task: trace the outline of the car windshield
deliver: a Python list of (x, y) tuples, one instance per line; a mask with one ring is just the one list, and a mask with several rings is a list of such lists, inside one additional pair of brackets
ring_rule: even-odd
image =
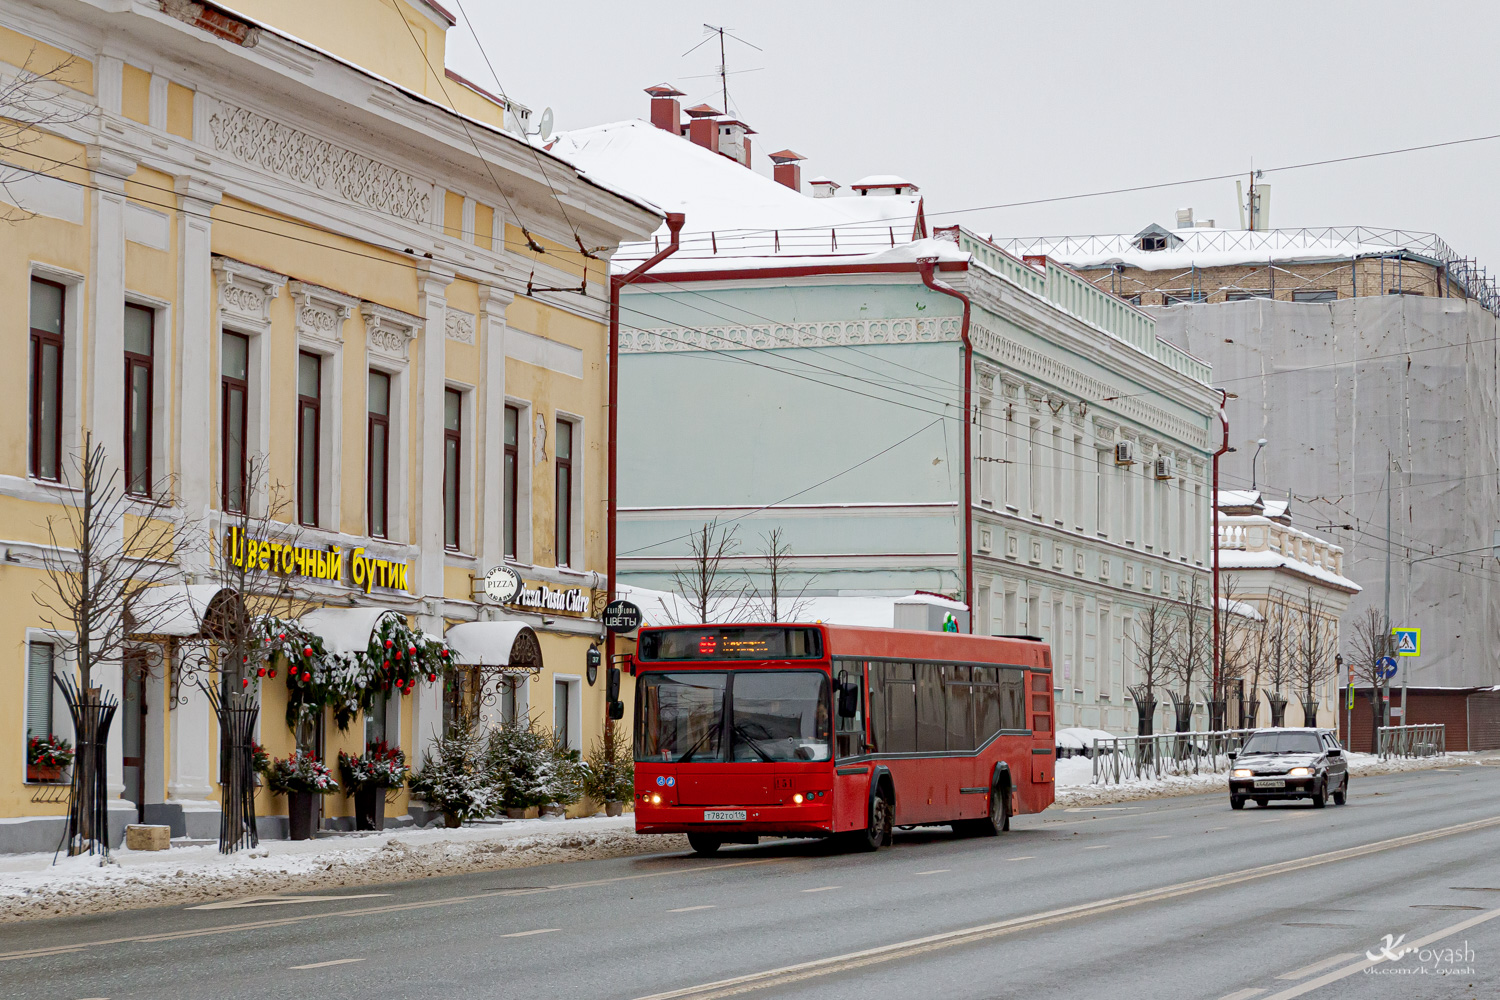
[[(786, 671), (747, 670), (734, 672), (682, 671), (642, 674), (638, 684), (635, 760), (643, 762), (713, 762), (727, 760), (739, 762), (827, 761), (831, 754), (831, 709), (828, 673), (812, 670)], [(730, 723), (725, 727), (726, 700), (729, 704)]]
[(1254, 734), (1247, 740), (1242, 750), (1243, 754), (1270, 753), (1321, 753), (1324, 747), (1317, 733), (1301, 732), (1291, 732), (1273, 733), (1263, 732)]
[(638, 713), (635, 744), (635, 760), (646, 762), (662, 762), (698, 759), (718, 760), (721, 755), (724, 697), (728, 675), (722, 672), (695, 672), (644, 674), (638, 688)]
[(737, 761), (822, 761), (830, 758), (829, 678), (827, 674), (816, 671), (744, 671), (735, 673), (732, 689), (733, 715), (730, 759)]

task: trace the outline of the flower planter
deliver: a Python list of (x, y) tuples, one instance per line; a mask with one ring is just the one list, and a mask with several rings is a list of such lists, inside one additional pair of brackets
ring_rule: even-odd
[(511, 819), (525, 819), (528, 810), (523, 807), (511, 807), (506, 809), (506, 816)]
[(615, 800), (608, 800), (605, 804), (605, 811), (607, 816), (612, 817), (617, 817), (623, 814), (623, 802)]
[(547, 820), (560, 820), (565, 818), (565, 807), (554, 803), (549, 803), (541, 807), (540, 814), (540, 818)]
[(355, 791), (356, 821), (356, 830), (364, 830), (383, 831), (385, 820), (385, 788), (377, 786), (368, 786)]
[(452, 829), (461, 827), (462, 823), (461, 817), (452, 813), (445, 812), (443, 815), (445, 828)]
[(292, 791), (287, 793), (289, 828), (289, 839), (294, 840), (305, 840), (314, 838), (316, 831), (320, 797), (317, 793)]
[(62, 767), (55, 765), (27, 764), (26, 781), (32, 783), (59, 783), (62, 779), (61, 775)]

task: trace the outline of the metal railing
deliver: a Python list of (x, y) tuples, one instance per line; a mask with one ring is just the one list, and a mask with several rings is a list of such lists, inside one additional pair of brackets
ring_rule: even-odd
[(1247, 736), (1256, 731), (1252, 729), (1172, 733), (1094, 740), (1092, 784), (1119, 783), (1124, 780), (1149, 779), (1193, 774), (1226, 772), (1230, 764), (1228, 754), (1239, 749)]
[(1414, 758), (1446, 755), (1446, 736), (1444, 724), (1425, 724), (1382, 727), (1377, 728), (1377, 754), (1382, 759), (1397, 757), (1409, 757)]

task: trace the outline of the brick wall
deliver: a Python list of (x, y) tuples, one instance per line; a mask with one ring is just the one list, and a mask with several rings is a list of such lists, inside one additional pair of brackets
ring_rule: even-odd
[[(1423, 725), (1440, 723), (1446, 726), (1446, 746), (1450, 751), (1487, 748), (1469, 746), (1469, 727), (1471, 700), (1489, 693), (1472, 694), (1467, 691), (1424, 691), (1413, 689), (1409, 691), (1411, 703), (1410, 719), (1392, 718), (1393, 724)], [(1339, 723), (1340, 737), (1344, 745), (1357, 752), (1373, 752), (1373, 716), (1369, 691), (1357, 691), (1352, 715), (1353, 727), (1352, 737), (1347, 731), (1349, 715), (1342, 707), (1346, 702), (1340, 700)], [(1392, 706), (1400, 706), (1400, 688), (1393, 688), (1391, 694)], [(1497, 717), (1495, 745), (1500, 746), (1500, 716)], [(1493, 701), (1493, 710), (1500, 713), (1500, 698)]]

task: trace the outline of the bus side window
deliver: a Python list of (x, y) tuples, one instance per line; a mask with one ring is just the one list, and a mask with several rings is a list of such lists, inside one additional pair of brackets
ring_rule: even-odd
[(974, 666), (972, 670), (976, 738), (975, 748), (982, 746), (991, 739), (1004, 727), (1002, 723), (1001, 689), (997, 681), (997, 668), (992, 666)]
[[(881, 723), (876, 740), (881, 753), (909, 753), (917, 750), (917, 698), (912, 663), (908, 662), (879, 663), (881, 699), (884, 711), (876, 718), (877, 724)], [(871, 664), (872, 679), (877, 665)]]
[(1026, 717), (1025, 675), (1023, 670), (1016, 668), (1002, 668), (1000, 672), (1001, 702), (1001, 727), (1008, 730), (1027, 730)]
[(854, 686), (857, 692), (855, 700), (855, 716), (848, 717), (837, 711), (840, 690), (835, 686), (834, 695), (837, 743), (836, 752), (839, 758), (856, 756), (865, 752), (865, 719), (864, 662), (853, 660), (835, 660), (833, 664), (834, 680)]

